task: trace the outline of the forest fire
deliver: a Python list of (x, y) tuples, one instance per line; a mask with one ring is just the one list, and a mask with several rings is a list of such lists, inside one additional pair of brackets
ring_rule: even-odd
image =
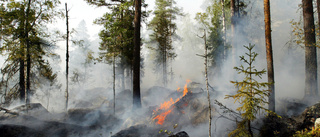
[[(176, 99), (175, 102), (171, 97), (169, 101), (166, 101), (159, 106), (161, 107), (158, 107), (155, 111), (154, 109), (154, 113), (159, 112), (157, 111), (162, 110), (163, 112), (157, 115), (153, 118), (153, 120), (157, 120), (156, 124), (163, 125), (164, 121), (166, 118), (168, 114), (172, 113), (172, 112), (174, 108), (173, 104), (174, 105), (177, 102), (183, 97), (186, 96), (189, 91), (188, 92), (187, 86), (189, 82), (190, 84), (191, 80), (187, 80), (185, 86), (184, 85), (183, 95)], [(178, 88), (177, 91), (180, 92), (180, 88)]]

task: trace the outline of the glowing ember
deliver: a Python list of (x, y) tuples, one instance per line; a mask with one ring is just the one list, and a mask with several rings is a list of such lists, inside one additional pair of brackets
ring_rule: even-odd
[[(155, 112), (159, 110), (163, 110), (165, 111), (160, 114), (154, 117), (153, 120), (156, 120), (157, 118), (157, 124), (163, 125), (165, 118), (166, 120), (166, 116), (172, 112), (173, 108), (174, 107), (170, 107), (177, 102), (188, 93), (187, 84), (191, 82), (190, 80), (187, 80), (187, 82), (184, 87), (183, 95), (174, 101), (173, 100), (171, 97), (170, 100), (165, 102), (160, 105), (160, 107), (153, 111)], [(180, 92), (180, 88), (178, 88), (177, 91)]]

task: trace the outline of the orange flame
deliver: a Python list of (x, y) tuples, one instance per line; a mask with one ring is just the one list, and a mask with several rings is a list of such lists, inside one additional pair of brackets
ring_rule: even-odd
[[(188, 93), (187, 85), (191, 82), (191, 80), (187, 80), (187, 82), (184, 87), (183, 95), (179, 98), (177, 98), (174, 102), (172, 98), (171, 97), (169, 101), (166, 101), (160, 105), (160, 107), (156, 109), (157, 110), (153, 112), (155, 112), (161, 109), (161, 110), (165, 110), (165, 112), (163, 112), (160, 114), (154, 117), (153, 120), (154, 120), (158, 119), (157, 124), (163, 125), (164, 121), (165, 120), (167, 115), (171, 113), (173, 109), (171, 106), (177, 102)], [(179, 93), (180, 89), (180, 88), (178, 88), (177, 90)]]

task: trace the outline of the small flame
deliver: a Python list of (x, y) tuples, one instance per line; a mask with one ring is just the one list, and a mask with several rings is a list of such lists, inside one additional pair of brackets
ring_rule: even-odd
[[(171, 106), (177, 102), (188, 93), (187, 85), (192, 81), (190, 80), (185, 81), (187, 82), (184, 87), (183, 94), (180, 98), (177, 98), (174, 102), (172, 98), (170, 98), (170, 100), (165, 102), (161, 104), (159, 108), (157, 108), (155, 112), (161, 109), (161, 110), (165, 110), (166, 111), (154, 117), (153, 120), (154, 120), (158, 119), (157, 124), (163, 125), (165, 119), (167, 115), (171, 113), (173, 110), (173, 108)], [(178, 87), (177, 91), (180, 92), (180, 88)]]

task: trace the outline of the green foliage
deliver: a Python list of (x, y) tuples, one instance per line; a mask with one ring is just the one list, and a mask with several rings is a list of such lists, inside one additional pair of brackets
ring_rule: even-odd
[(173, 0), (156, 0), (155, 6), (155, 10), (153, 12), (154, 16), (155, 15), (151, 21), (148, 25), (148, 29), (152, 30), (152, 34), (148, 35), (150, 36), (150, 40), (151, 46), (150, 44), (149, 49), (151, 49), (151, 53), (154, 57), (154, 65), (155, 63), (154, 70), (157, 72), (161, 72), (163, 77), (164, 76), (163, 80), (164, 84), (167, 80), (165, 77), (167, 74), (168, 61), (173, 60), (177, 56), (175, 52), (174, 53), (174, 48), (172, 44), (173, 39), (177, 36), (175, 32), (177, 28), (176, 23), (173, 22), (176, 20), (177, 16), (182, 16), (181, 10), (177, 7), (173, 5), (177, 3)]
[(248, 66), (246, 67), (242, 66), (233, 68), (240, 74), (244, 74), (245, 78), (240, 82), (236, 81), (231, 81), (235, 86), (239, 88), (236, 95), (227, 95), (225, 99), (232, 98), (237, 102), (240, 103), (241, 106), (236, 109), (241, 113), (242, 120), (237, 123), (237, 129), (228, 134), (231, 136), (251, 136), (250, 134), (251, 126), (251, 122), (256, 119), (256, 115), (258, 115), (261, 111), (265, 111), (270, 112), (269, 110), (264, 107), (268, 103), (267, 99), (269, 95), (269, 90), (265, 90), (270, 83), (257, 81), (254, 77), (262, 78), (262, 75), (266, 73), (264, 69), (260, 71), (257, 70), (253, 64), (258, 54), (253, 51), (254, 45), (249, 44), (249, 46), (243, 46), (249, 51), (246, 54), (248, 58), (244, 56), (240, 56), (240, 60)]
[(319, 137), (320, 135), (320, 128), (316, 128), (315, 130), (313, 127), (311, 131), (306, 129), (301, 131), (297, 131), (296, 134), (293, 135), (293, 137)]
[[(296, 20), (292, 19), (290, 22), (292, 30), (291, 33), (290, 40), (285, 44), (287, 45), (291, 48), (295, 48), (297, 47), (304, 48), (305, 44), (305, 35), (303, 23), (302, 9), (301, 4), (296, 12), (300, 14), (300, 15), (298, 20)], [(315, 23), (315, 27), (316, 41), (316, 45), (313, 45), (319, 48), (320, 42), (319, 22), (317, 20)], [(315, 6), (314, 9), (315, 12), (317, 10)], [(315, 5), (317, 4), (315, 3), (314, 3)]]
[[(108, 5), (110, 12), (105, 13), (101, 18), (95, 20), (94, 24), (103, 25), (104, 29), (99, 33), (100, 38), (102, 41), (99, 48), (100, 52), (98, 61), (107, 61), (110, 65), (113, 61), (113, 57), (118, 58), (119, 62), (117, 63), (128, 69), (131, 69), (133, 56), (133, 48), (134, 28), (133, 24), (134, 16), (134, 5), (132, 0), (126, 0), (119, 3), (112, 5)], [(142, 12), (142, 18), (147, 17), (147, 12)], [(147, 4), (142, 4), (145, 6)]]
[(209, 67), (213, 69), (217, 69), (217, 71), (219, 71), (226, 53), (225, 51), (228, 50), (229, 45), (225, 42), (223, 38), (225, 35), (224, 36), (223, 23), (223, 19), (225, 19), (225, 25), (226, 28), (230, 28), (231, 21), (230, 20), (230, 1), (225, 1), (225, 18), (223, 18), (223, 12), (222, 7), (223, 9), (221, 2), (217, 0), (212, 0), (207, 8), (205, 13), (197, 13), (195, 18), (199, 23), (203, 25), (203, 29), (206, 29), (206, 31), (209, 31), (209, 36), (207, 39), (208, 53), (208, 57)]
[(0, 49), (0, 53), (6, 58), (4, 66), (1, 70), (2, 76), (1, 88), (1, 92), (6, 96), (7, 101), (13, 98), (17, 97), (19, 87), (18, 86), (18, 81), (19, 59), (26, 63), (26, 53), (27, 43), (29, 43), (30, 47), (29, 49), (31, 57), (31, 82), (34, 84), (30, 86), (33, 89), (38, 88), (42, 81), (41, 79), (44, 78), (48, 79), (50, 82), (54, 83), (56, 78), (56, 73), (55, 75), (46, 59), (48, 57), (56, 56), (52, 53), (50, 51), (54, 48), (52, 43), (48, 40), (49, 36), (45, 25), (54, 21), (55, 17), (56, 17), (60, 14), (56, 9), (60, 2), (59, 0), (31, 1), (29, 12), (27, 15), (28, 1), (23, 1), (11, 0), (1, 3), (0, 8), (0, 17), (1, 19), (0, 24), (2, 29), (1, 36), (2, 44)]
[[(166, 128), (165, 130), (161, 129), (159, 132), (159, 134), (164, 133), (169, 136), (173, 135), (173, 131), (168, 131)], [(174, 124), (176, 125), (173, 125), (173, 129), (176, 129), (178, 126), (178, 124)]]

